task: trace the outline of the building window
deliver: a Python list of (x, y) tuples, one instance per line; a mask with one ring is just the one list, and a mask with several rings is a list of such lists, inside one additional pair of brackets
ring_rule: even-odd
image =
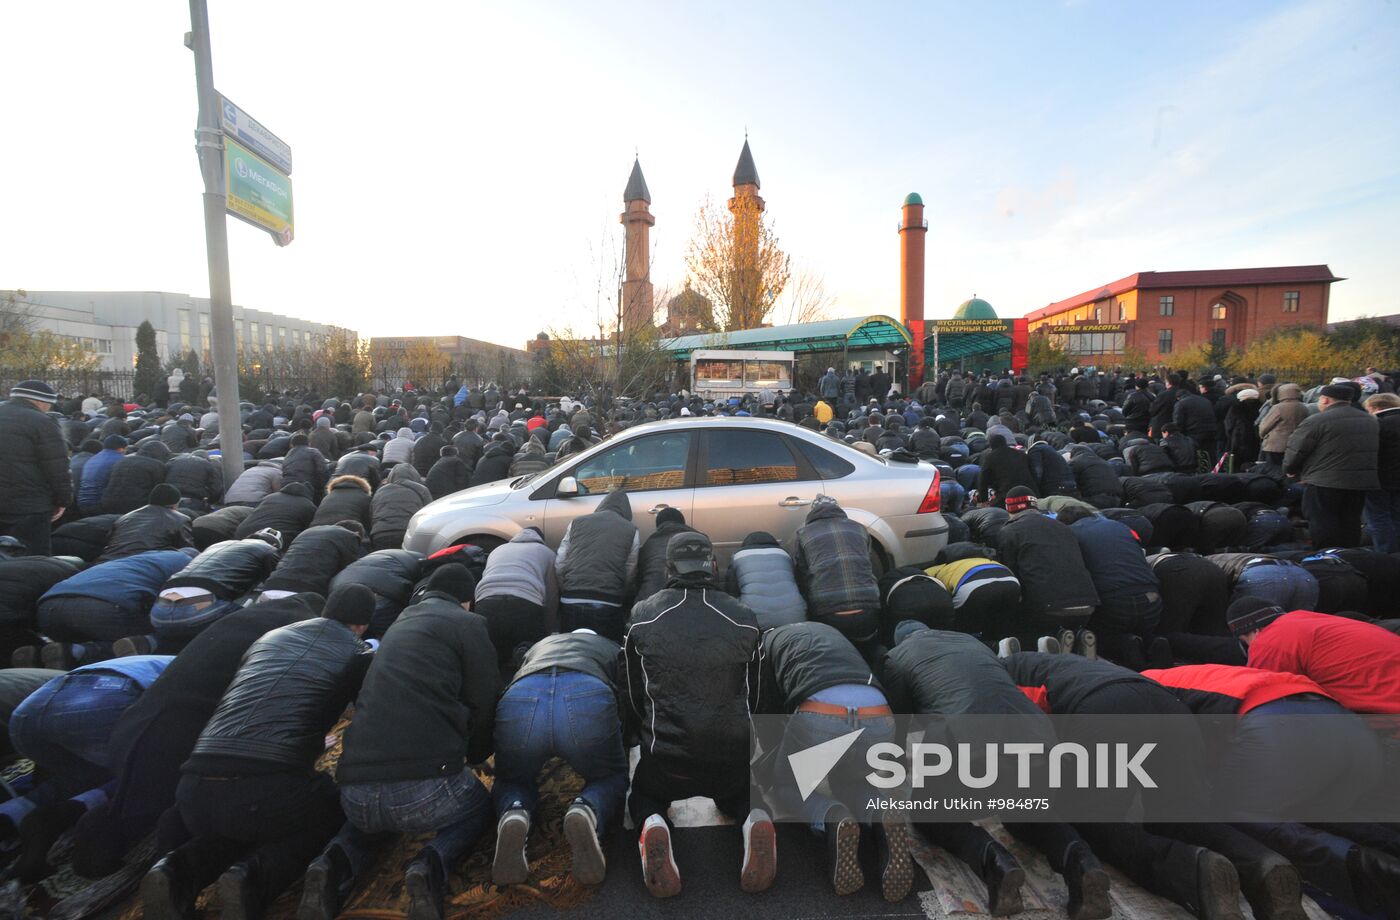
[(1161, 354), (1167, 354), (1172, 352), (1173, 338), (1173, 331), (1170, 329), (1161, 329), (1158, 335), (1158, 352)]
[(1217, 329), (1212, 331), (1212, 346), (1217, 349), (1224, 348), (1226, 341), (1226, 329)]
[(285, 349), (287, 342), (287, 330), (285, 326), (278, 327), (278, 344), (279, 348)]
[(189, 309), (181, 309), (179, 312), (179, 331), (181, 347), (182, 352), (190, 351), (192, 347), (191, 342), (191, 318)]
[(1283, 312), (1290, 313), (1295, 313), (1299, 311), (1300, 292), (1296, 291), (1286, 291), (1283, 296)]
[(210, 324), (210, 315), (202, 313), (198, 316), (200, 339), (199, 351), (207, 354), (211, 347)]
[(1159, 315), (1164, 316), (1174, 316), (1174, 296), (1161, 296), (1159, 299)]
[(255, 321), (250, 321), (249, 325), (250, 337), (250, 342), (254, 349), (260, 349), (262, 344), (261, 333), (261, 328), (259, 323)]
[(236, 344), (242, 342), (244, 337), (244, 328), (242, 319), (235, 319), (234, 323), (235, 327), (235, 334)]
[(1126, 320), (1126, 303), (1122, 300), (1117, 301), (1117, 321), (1122, 322)]
[(1097, 304), (1094, 309), (1094, 323), (1103, 323), (1103, 307)]
[(1217, 302), (1211, 306), (1211, 319), (1216, 320), (1223, 320), (1227, 318), (1227, 306), (1223, 303)]

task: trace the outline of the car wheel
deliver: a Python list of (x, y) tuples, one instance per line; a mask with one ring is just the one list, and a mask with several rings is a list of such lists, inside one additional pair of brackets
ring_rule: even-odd
[(495, 549), (503, 545), (506, 541), (494, 536), (486, 535), (473, 535), (456, 540), (453, 545), (473, 545), (478, 547), (488, 556)]
[(872, 540), (872, 544), (870, 552), (870, 559), (873, 573), (876, 580), (879, 581), (883, 576), (889, 567), (887, 559), (883, 548)]

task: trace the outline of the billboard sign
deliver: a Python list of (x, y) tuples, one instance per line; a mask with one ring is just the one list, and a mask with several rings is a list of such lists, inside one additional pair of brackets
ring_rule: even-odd
[(293, 237), (293, 206), (292, 183), (288, 176), (226, 135), (225, 140), (225, 182), (228, 213), (270, 232), (279, 245), (287, 245)]
[(284, 174), (292, 173), (292, 154), (291, 147), (225, 97), (220, 95), (220, 110), (221, 126), (225, 136), (236, 140), (274, 166)]

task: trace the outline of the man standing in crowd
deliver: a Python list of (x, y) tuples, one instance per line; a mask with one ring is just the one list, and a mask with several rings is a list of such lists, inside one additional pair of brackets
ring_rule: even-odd
[(1303, 514), (1307, 521), (1312, 545), (1317, 548), (1354, 547), (1360, 545), (1362, 513), (1367, 493), (1381, 488), (1377, 473), (1377, 459), (1379, 448), (1379, 424), (1377, 418), (1358, 408), (1351, 400), (1353, 394), (1350, 386), (1333, 384), (1322, 388), (1318, 401), (1319, 412), (1300, 423), (1288, 440), (1283, 465), (1284, 472), (1304, 483)]
[(1366, 519), (1376, 550), (1385, 553), (1400, 552), (1400, 395), (1393, 393), (1379, 393), (1368, 398), (1364, 406), (1376, 419), (1379, 425), (1379, 447), (1377, 461), (1379, 488), (1367, 494), (1365, 502)]
[(0, 431), (4, 437), (4, 449), (0, 453), (0, 535), (9, 535), (21, 540), (32, 555), (49, 555), (51, 526), (73, 502), (73, 486), (68, 464), (68, 450), (58, 423), (46, 414), (58, 398), (55, 390), (42, 380), (25, 380), (11, 389), (9, 400), (0, 405)]

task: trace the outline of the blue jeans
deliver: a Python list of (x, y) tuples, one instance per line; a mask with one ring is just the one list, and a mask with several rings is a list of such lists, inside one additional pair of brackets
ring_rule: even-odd
[(1254, 596), (1264, 599), (1286, 611), (1315, 609), (1319, 593), (1319, 589), (1316, 578), (1307, 570), (1296, 564), (1288, 562), (1265, 563), (1247, 565), (1237, 580), (1232, 598)]
[(1366, 494), (1364, 510), (1366, 521), (1370, 529), (1374, 547), (1378, 552), (1389, 553), (1400, 551), (1400, 491), (1392, 490), (1376, 490)]
[(622, 803), (627, 786), (627, 759), (623, 746), (616, 697), (611, 687), (592, 675), (556, 668), (524, 677), (509, 687), (497, 705), (495, 732), (496, 779), (492, 793), (498, 815), (512, 808), (523, 808), (533, 814), (539, 798), (537, 778), (547, 759), (559, 757), (584, 778), (585, 785), (578, 797), (593, 809), (599, 831), (605, 829)]
[(151, 624), (157, 638), (166, 642), (184, 643), (195, 637), (204, 629), (224, 616), (240, 608), (236, 601), (222, 601), (211, 594), (200, 597), (187, 598), (174, 602), (158, 599), (151, 608), (150, 615)]
[[(882, 715), (859, 717), (850, 710), (842, 716), (798, 711), (788, 720), (777, 755), (778, 761), (775, 786), (771, 794), (776, 819), (801, 817), (815, 834), (824, 834), (827, 811), (840, 800), (858, 818), (866, 811), (864, 804), (869, 788), (863, 777), (867, 773), (866, 752), (874, 744), (894, 741), (896, 736), (894, 716)], [(860, 729), (864, 730), (827, 776), (826, 781), (833, 796), (828, 796), (819, 788), (802, 801), (791, 766), (790, 755)]]
[(340, 847), (349, 860), (353, 877), (359, 876), (372, 862), (375, 849), (384, 836), (397, 833), (417, 835), (436, 831), (436, 836), (425, 847), (437, 853), (443, 867), (449, 871), (488, 826), (492, 816), (490, 796), (469, 767), (465, 767), (457, 775), (408, 781), (350, 784), (341, 787), (341, 804), (348, 822), (327, 847)]
[(107, 783), (111, 778), (109, 748), (110, 735), (120, 715), (140, 697), (142, 690), (134, 680), (117, 674), (79, 672), (53, 679), (28, 696), (13, 713), (8, 724), (14, 749), (43, 768), (46, 779), (26, 796), (27, 802), (15, 799), (0, 806), (0, 815), (22, 814), (31, 807), (56, 802)]

